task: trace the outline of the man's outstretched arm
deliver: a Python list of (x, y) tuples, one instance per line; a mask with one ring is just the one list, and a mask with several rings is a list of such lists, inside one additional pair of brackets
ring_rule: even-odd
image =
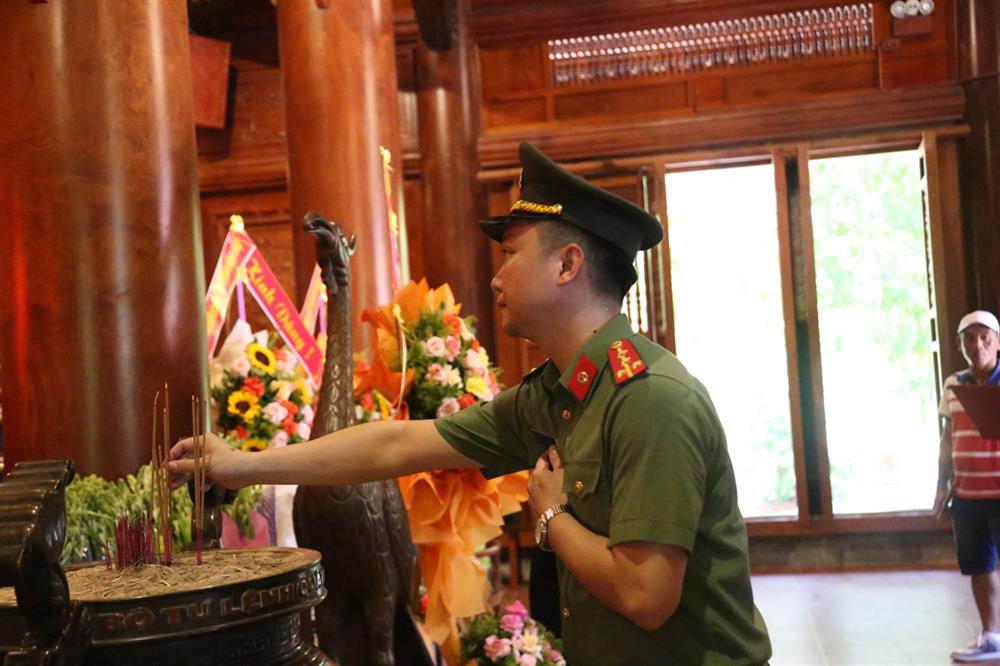
[[(481, 464), (455, 450), (436, 430), (432, 420), (414, 421), (380, 421), (348, 428), (305, 443), (253, 453), (247, 453), (234, 449), (216, 435), (207, 435), (207, 480), (232, 488), (258, 483), (316, 485), (346, 485), (395, 477), (431, 469), (476, 468)], [(189, 438), (181, 441), (172, 448), (169, 466), (172, 488), (184, 484), (193, 472), (193, 441)]]

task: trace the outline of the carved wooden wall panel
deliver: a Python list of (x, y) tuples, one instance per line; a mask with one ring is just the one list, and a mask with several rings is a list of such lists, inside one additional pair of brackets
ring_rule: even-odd
[[(570, 10), (557, 4), (483, 0), (474, 4), (473, 27), (478, 46), (481, 85), (482, 154), (484, 166), (491, 166), (493, 142), (515, 134), (569, 134), (592, 125), (602, 125), (597, 131), (613, 137), (639, 122), (671, 118), (708, 122), (732, 144), (744, 140), (740, 125), (719, 126), (702, 114), (742, 113), (769, 105), (831, 100), (844, 95), (876, 95), (900, 89), (918, 89), (955, 82), (952, 18), (956, 10), (951, 0), (940, 0), (931, 16), (895, 20), (889, 14), (887, 2), (842, 3), (825, 0), (753, 3), (707, 1), (657, 9), (653, 3), (635, 0), (610, 5), (582, 0)], [(639, 147), (629, 141), (620, 144), (617, 154), (633, 152)], [(946, 95), (941, 99), (942, 117), (954, 108)], [(670, 148), (665, 136), (657, 148)], [(900, 29), (919, 23), (920, 30)], [(869, 105), (859, 98), (857, 107)], [(514, 154), (504, 146), (508, 159)]]
[(233, 64), (234, 92), (231, 102), (230, 116), (224, 128), (216, 130), (199, 129), (197, 133), (199, 153), (199, 177), (202, 192), (249, 190), (264, 187), (285, 186), (287, 164), (286, 155), (287, 147), (283, 97), (281, 87), (281, 73), (278, 67), (234, 57)]

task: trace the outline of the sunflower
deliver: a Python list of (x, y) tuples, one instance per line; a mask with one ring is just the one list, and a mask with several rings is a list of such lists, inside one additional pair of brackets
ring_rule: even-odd
[(269, 375), (275, 375), (276, 371), (276, 358), (273, 352), (258, 343), (251, 343), (247, 348), (247, 354), (252, 366), (260, 370)]
[(248, 391), (240, 390), (230, 394), (228, 398), (228, 412), (237, 416), (241, 416), (246, 423), (251, 423), (260, 412), (259, 398), (255, 394)]
[(244, 451), (251, 452), (262, 451), (268, 448), (268, 442), (258, 439), (247, 439), (242, 444), (242, 450)]

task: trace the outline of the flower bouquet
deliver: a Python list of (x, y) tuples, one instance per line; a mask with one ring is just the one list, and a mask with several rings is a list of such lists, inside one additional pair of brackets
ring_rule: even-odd
[(405, 285), (389, 305), (363, 312), (361, 319), (373, 325), (372, 345), (376, 352), (371, 365), (363, 364), (356, 372), (356, 395), (363, 397), (373, 389), (397, 406), (402, 392), (407, 418), (424, 419), (447, 416), (480, 401), (490, 401), (499, 391), (496, 369), (492, 367), (488, 354), (475, 337), (472, 317), (459, 317), (461, 305), (456, 303), (448, 285), (431, 290), (425, 281)]
[(279, 346), (277, 334), (268, 335), (263, 332), (251, 334), (247, 322), (239, 321), (210, 367), (211, 393), (217, 415), (218, 426), (232, 445), (247, 451), (258, 451), (270, 447), (297, 443), (308, 439), (313, 417), (313, 392), (304, 370), (291, 353)]
[[(372, 363), (355, 363), (355, 392), (360, 420), (395, 419), (430, 419), (449, 415), (483, 401), (490, 401), (500, 391), (496, 373), (486, 352), (475, 337), (472, 317), (463, 318), (448, 285), (433, 289), (423, 280), (406, 284), (388, 305), (362, 313), (362, 320), (371, 324)], [(429, 636), (456, 658), (460, 649), (455, 618), (474, 616), (487, 610), (486, 600), (490, 591), (486, 573), (474, 554), (486, 542), (500, 535), (504, 515), (520, 510), (520, 504), (527, 499), (527, 475), (522, 473), (488, 480), (476, 469), (427, 471), (398, 479), (408, 513), (412, 537), (417, 549), (428, 598), (424, 628)]]
[[(211, 391), (216, 428), (231, 445), (246, 451), (258, 451), (300, 442), (309, 439), (314, 413), (314, 391), (303, 367), (291, 352), (281, 347), (277, 335), (263, 332), (252, 333), (248, 323), (239, 320), (209, 365)], [(251, 542), (247, 540), (244, 524), (267, 524), (269, 535), (279, 545), (295, 545), (290, 511), (295, 486), (268, 486), (263, 489), (264, 501), (260, 509), (263, 517), (250, 508), (246, 511), (227, 511), (234, 519), (239, 533), (235, 535), (231, 525), (223, 525), (223, 542), (232, 546), (260, 545), (260, 538), (250, 531)]]
[(566, 662), (561, 653), (561, 642), (541, 624), (529, 617), (526, 609), (518, 600), (498, 612), (480, 615), (467, 622), (461, 634), (461, 656), (464, 661), (473, 663), (477, 666), (490, 666), (497, 664), (504, 666), (565, 666)]

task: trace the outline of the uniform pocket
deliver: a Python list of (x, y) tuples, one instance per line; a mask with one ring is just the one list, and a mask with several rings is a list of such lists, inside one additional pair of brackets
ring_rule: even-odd
[(581, 459), (583, 460), (568, 461), (564, 462), (564, 474), (562, 491), (567, 494), (582, 497), (595, 493), (600, 477), (601, 461), (597, 459)]

